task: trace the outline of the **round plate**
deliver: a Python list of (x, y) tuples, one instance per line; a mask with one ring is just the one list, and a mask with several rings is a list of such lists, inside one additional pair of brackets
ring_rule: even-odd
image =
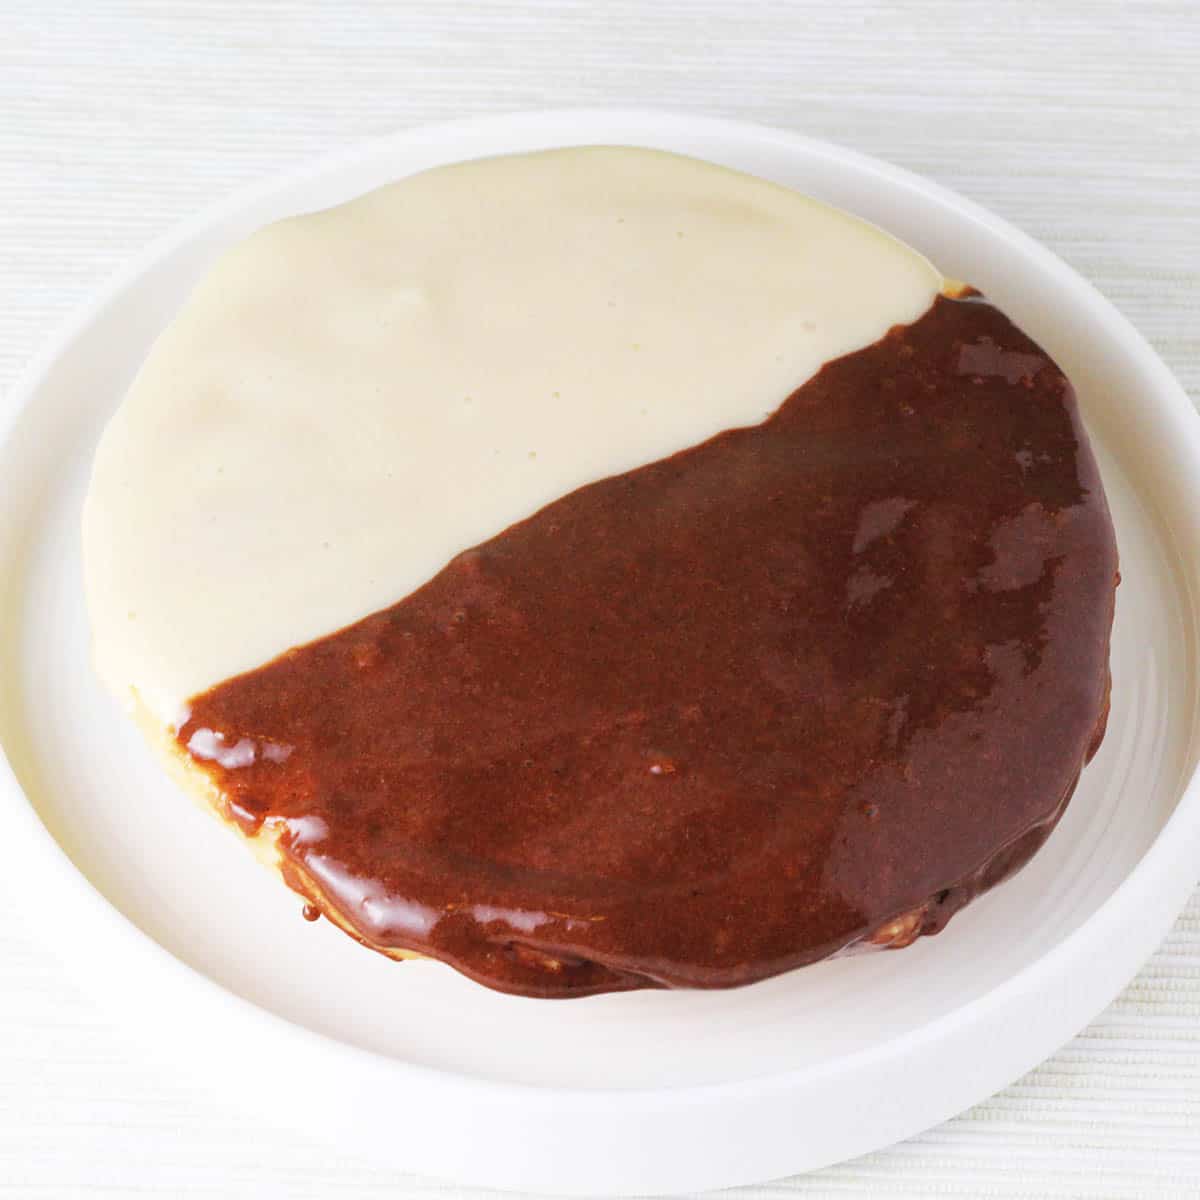
[[(208, 1074), (225, 1102), (403, 1168), (484, 1185), (566, 1193), (649, 1193), (742, 1184), (816, 1167), (904, 1138), (987, 1096), (1042, 1060), (1105, 1005), (1154, 948), (1188, 895), (1200, 863), (1200, 794), (1188, 785), (1197, 761), (1196, 590), (1200, 548), (1200, 423), (1179, 386), (1137, 333), (1089, 285), (1024, 235), (962, 198), (881, 162), (784, 132), (714, 120), (644, 113), (571, 112), (491, 118), (416, 130), (342, 154), (211, 212), (161, 243), (118, 279), (35, 364), (19, 391), (0, 457), (0, 734), (12, 773), (0, 765), (0, 824), (6, 871), (31, 923), (171, 1061)], [(153, 339), (220, 248), (270, 219), (327, 205), (430, 165), (491, 154), (581, 143), (631, 143), (689, 153), (777, 180), (863, 215), (921, 249), (949, 275), (974, 282), (1052, 353), (1076, 383), (1114, 511), (1123, 568), (1113, 645), (1113, 706), (1108, 735), (1055, 834), (1026, 870), (955, 918), (945, 933), (904, 950), (825, 963), (753, 986), (723, 993), (639, 992), (555, 1004), (493, 994), (436, 963), (393, 963), (363, 950), (327, 924), (301, 921), (299, 901), (163, 777), (138, 736), (91, 676), (79, 562), (79, 511), (95, 440)]]

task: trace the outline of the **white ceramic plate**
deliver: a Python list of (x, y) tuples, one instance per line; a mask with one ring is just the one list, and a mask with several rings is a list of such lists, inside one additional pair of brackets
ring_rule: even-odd
[[(721, 121), (658, 114), (573, 112), (482, 119), (417, 130), (340, 155), (213, 211), (161, 243), (119, 278), (34, 365), (13, 401), (13, 422), (0, 451), (0, 734), (12, 773), (0, 767), (0, 837), (16, 903), (27, 902), (27, 919), (173, 1063), (207, 1074), (229, 1104), (399, 1167), (491, 1186), (575, 1193), (647, 1193), (732, 1185), (793, 1173), (874, 1149), (949, 1117), (1033, 1067), (1103, 1007), (1155, 947), (1186, 898), (1200, 865), (1200, 794), (1188, 785), (1197, 761), (1196, 602), (1200, 548), (1200, 423), (1180, 388), (1138, 334), (1093, 289), (1033, 241), (962, 198), (875, 160), (783, 132)], [(90, 675), (80, 582), (78, 514), (94, 442), (151, 342), (219, 248), (272, 218), (334, 203), (426, 166), (499, 152), (599, 141), (677, 149), (765, 176), (862, 214), (922, 249), (947, 273), (977, 284), (1056, 357), (1077, 385), (1114, 511), (1123, 565), (1113, 649), (1113, 710), (1107, 738), (1052, 839), (1024, 872), (956, 917), (945, 933), (902, 951), (827, 963), (741, 990), (711, 994), (640, 992), (553, 1004), (492, 994), (434, 963), (394, 964), (362, 950), (327, 924), (301, 921), (298, 900), (162, 777), (137, 736)]]

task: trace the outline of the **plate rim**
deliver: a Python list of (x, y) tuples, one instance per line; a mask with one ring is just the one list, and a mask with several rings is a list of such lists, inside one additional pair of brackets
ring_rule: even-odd
[[(544, 1106), (581, 1115), (608, 1106), (616, 1095), (627, 1116), (639, 1119), (679, 1104), (709, 1106), (792, 1091), (920, 1052), (928, 1044), (979, 1027), (1022, 998), (1032, 996), (1104, 947), (1138, 901), (1148, 904), (1162, 880), (1183, 875), (1182, 858), (1200, 839), (1200, 776), (1194, 764), (1172, 812), (1142, 856), (1117, 887), (1074, 931), (992, 989), (911, 1031), (828, 1061), (767, 1074), (686, 1086), (644, 1086), (621, 1089), (503, 1081), (416, 1063), (341, 1041), (244, 998), (177, 957), (119, 911), (71, 860), (22, 788), (0, 742), (0, 817), (43, 869), (51, 871), (73, 916), (85, 910), (124, 953), (226, 1012), (256, 1037), (271, 1037), (282, 1047), (339, 1058), (353, 1068), (398, 1073), (419, 1086), (453, 1094), (463, 1090), (493, 1103)], [(980, 205), (920, 175), (834, 143), (766, 125), (725, 118), (642, 109), (591, 107), (495, 114), (420, 125), (338, 149), (235, 191), (168, 229), (118, 269), (44, 343), (9, 390), (0, 420), (0, 454), (7, 452), (14, 433), (35, 404), (55, 364), (68, 357), (89, 326), (152, 267), (176, 249), (238, 211), (272, 195), (411, 143), (438, 137), (453, 140), (468, 133), (510, 142), (533, 132), (568, 133), (573, 125), (645, 125), (647, 138), (687, 134), (763, 142), (840, 161), (927, 199), (947, 203), (1014, 245), (1077, 294), (1080, 303), (1114, 328), (1151, 378), (1157, 417), (1167, 421), (1200, 472), (1200, 417), (1174, 375), (1137, 329), (1089, 282), (1039, 242)], [(1193, 719), (1188, 757), (1194, 757), (1198, 729)], [(1194, 621), (1197, 597), (1189, 591), (1189, 604)], [(553, 144), (571, 144), (568, 135)]]

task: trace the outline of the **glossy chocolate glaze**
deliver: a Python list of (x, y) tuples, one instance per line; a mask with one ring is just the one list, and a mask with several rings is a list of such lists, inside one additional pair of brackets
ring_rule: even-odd
[(432, 955), (498, 990), (548, 997), (652, 986), (722, 987), (750, 982), (863, 944), (900, 945), (937, 930), (968, 900), (1023, 864), (1051, 831), (1104, 727), (1117, 557), (1106, 501), (1067, 380), (1039, 348), (982, 298), (939, 299), (921, 320), (827, 366), (759, 426), (730, 431), (647, 467), (581, 488), (450, 562), (434, 579), (395, 606), (198, 696), (177, 739), (222, 788), (229, 817), (249, 832), (277, 825), (285, 879), (366, 945)]

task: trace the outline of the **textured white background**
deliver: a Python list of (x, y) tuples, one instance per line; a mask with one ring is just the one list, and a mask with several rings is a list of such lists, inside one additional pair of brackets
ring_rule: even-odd
[[(1116, 3), (1094, 0), (769, 3), (756, 0), (303, 3), (0, 0), (0, 387), (7, 391), (35, 347), (128, 256), (177, 220), (238, 187), (349, 141), (448, 116), (564, 105), (652, 106), (751, 118), (839, 141), (929, 175), (983, 203), (1050, 245), (1113, 299), (1156, 346), (1195, 398), (1200, 390), (1200, 2)], [(48, 950), (0, 923), (0, 1198), (157, 1196), (287, 1198), (457, 1196), (459, 1189), (384, 1172), (243, 1121), (143, 1059), (133, 1036), (110, 1025), (70, 983)], [(744, 1194), (996, 1197), (1200, 1196), (1200, 894), (1157, 955), (1112, 1007), (1049, 1062), (992, 1100), (911, 1142), (855, 1162)]]

